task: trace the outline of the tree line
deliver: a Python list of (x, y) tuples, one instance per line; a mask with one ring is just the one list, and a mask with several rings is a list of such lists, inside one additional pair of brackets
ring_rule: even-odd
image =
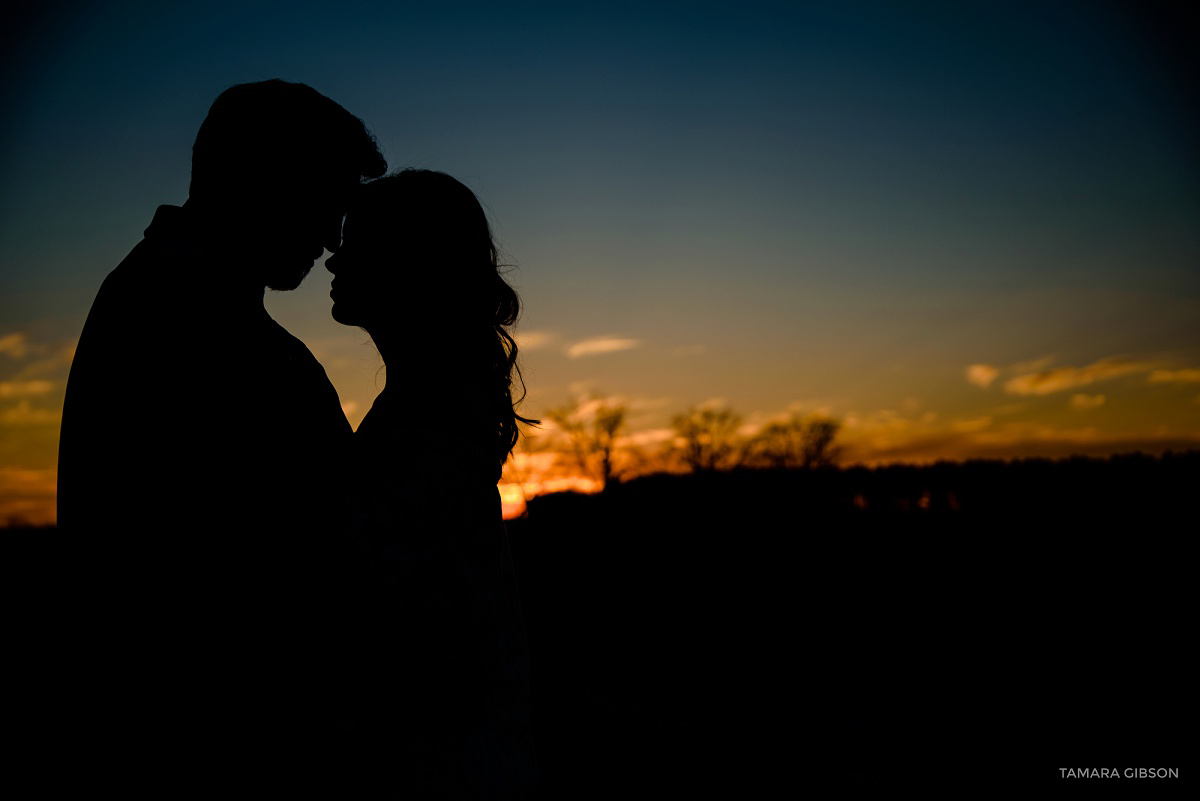
[(623, 402), (594, 398), (580, 398), (573, 403), (548, 409), (543, 418), (552, 425), (522, 438), (513, 477), (521, 481), (534, 454), (550, 454), (557, 472), (571, 472), (590, 478), (602, 487), (614, 482), (653, 472), (687, 472), (700, 473), (743, 468), (819, 469), (834, 466), (841, 450), (836, 444), (841, 422), (825, 416), (793, 414), (755, 429), (744, 426), (742, 416), (727, 406), (697, 405), (671, 417), (670, 435), (656, 443), (640, 444), (628, 435), (629, 406)]

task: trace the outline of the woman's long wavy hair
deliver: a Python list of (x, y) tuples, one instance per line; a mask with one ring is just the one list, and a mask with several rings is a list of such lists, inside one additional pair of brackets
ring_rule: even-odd
[(510, 330), (520, 318), (520, 298), (504, 278), (498, 252), (487, 216), (472, 190), (445, 173), (419, 169), (407, 169), (364, 184), (353, 209), (368, 210), (375, 222), (404, 233), (395, 241), (405, 271), (398, 279), (404, 291), (413, 295), (405, 310), (417, 323), (437, 330), (436, 341), (449, 344), (474, 378), (469, 384), (486, 399), (488, 429), (496, 432), (496, 456), (503, 465), (519, 439), (519, 423), (535, 425), (540, 421), (520, 416), (515, 408), (524, 397), (524, 384), (517, 361), (518, 349)]

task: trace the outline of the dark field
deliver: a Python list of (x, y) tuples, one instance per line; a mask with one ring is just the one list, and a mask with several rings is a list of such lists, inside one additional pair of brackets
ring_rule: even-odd
[[(1152, 458), (1138, 455), (1102, 460), (984, 462), (916, 468), (738, 472), (646, 477), (593, 496), (563, 494), (534, 499), (525, 518), (510, 522), (509, 534), (524, 603), (533, 665), (534, 719), (545, 799), (652, 797), (691, 798), (854, 797), (894, 789), (954, 785), (1061, 786), (1058, 767), (1188, 767), (1193, 763), (1194, 627), (1191, 598), (1200, 452)], [(54, 632), (32, 631), (48, 599), (42, 591), (59, 560), (54, 529), (5, 531), (4, 577), (11, 634), (24, 643), (53, 643)], [(9, 656), (36, 673), (38, 654), (26, 651)], [(25, 690), (9, 678), (8, 705)]]
[(621, 797), (636, 786), (656, 795), (687, 797), (770, 797), (815, 789), (822, 798), (874, 790), (960, 783), (1033, 787), (1059, 783), (1059, 765), (1175, 765), (1192, 760), (1192, 671), (1185, 668), (1194, 630), (1188, 603), (1200, 453), (1154, 458), (1131, 456), (1105, 460), (1033, 461), (840, 471), (744, 472), (644, 478), (597, 496), (561, 495), (535, 499), (509, 530), (526, 608), (534, 669), (535, 717), (547, 798)]

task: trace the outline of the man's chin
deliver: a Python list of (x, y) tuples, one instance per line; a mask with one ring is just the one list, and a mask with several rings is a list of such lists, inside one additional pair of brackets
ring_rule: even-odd
[(331, 316), (337, 322), (344, 325), (351, 326), (359, 325), (352, 313), (341, 307), (335, 302), (331, 309)]
[(265, 285), (270, 289), (276, 291), (289, 291), (297, 289), (311, 270), (313, 265), (311, 263), (301, 271), (293, 269), (285, 272), (273, 273), (269, 274)]

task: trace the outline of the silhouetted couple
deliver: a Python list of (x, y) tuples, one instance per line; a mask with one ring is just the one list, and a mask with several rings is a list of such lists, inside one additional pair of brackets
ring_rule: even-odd
[[(519, 314), (519, 299), (501, 276), (487, 218), (470, 190), (441, 172), (407, 171), (383, 177), (387, 165), (360, 119), (305, 85), (268, 81), (231, 87), (215, 101), (195, 140), (190, 195), (183, 207), (160, 206), (143, 240), (102, 284), (79, 342), (66, 393), (59, 460), (59, 526), (78, 558), (71, 580), (79, 617), (68, 626), (69, 662), (61, 675), (63, 748), (124, 790), (166, 796), (193, 787), (235, 792), (240, 781), (261, 789), (330, 787), (351, 797), (518, 798), (529, 792), (534, 776), (524, 629), (495, 485), (518, 434), (513, 394), (516, 348), (508, 330)], [(271, 319), (264, 307), (264, 290), (297, 287), (327, 247), (336, 320), (367, 329), (389, 368), (387, 386), (353, 434), (324, 370), (305, 346)]]

